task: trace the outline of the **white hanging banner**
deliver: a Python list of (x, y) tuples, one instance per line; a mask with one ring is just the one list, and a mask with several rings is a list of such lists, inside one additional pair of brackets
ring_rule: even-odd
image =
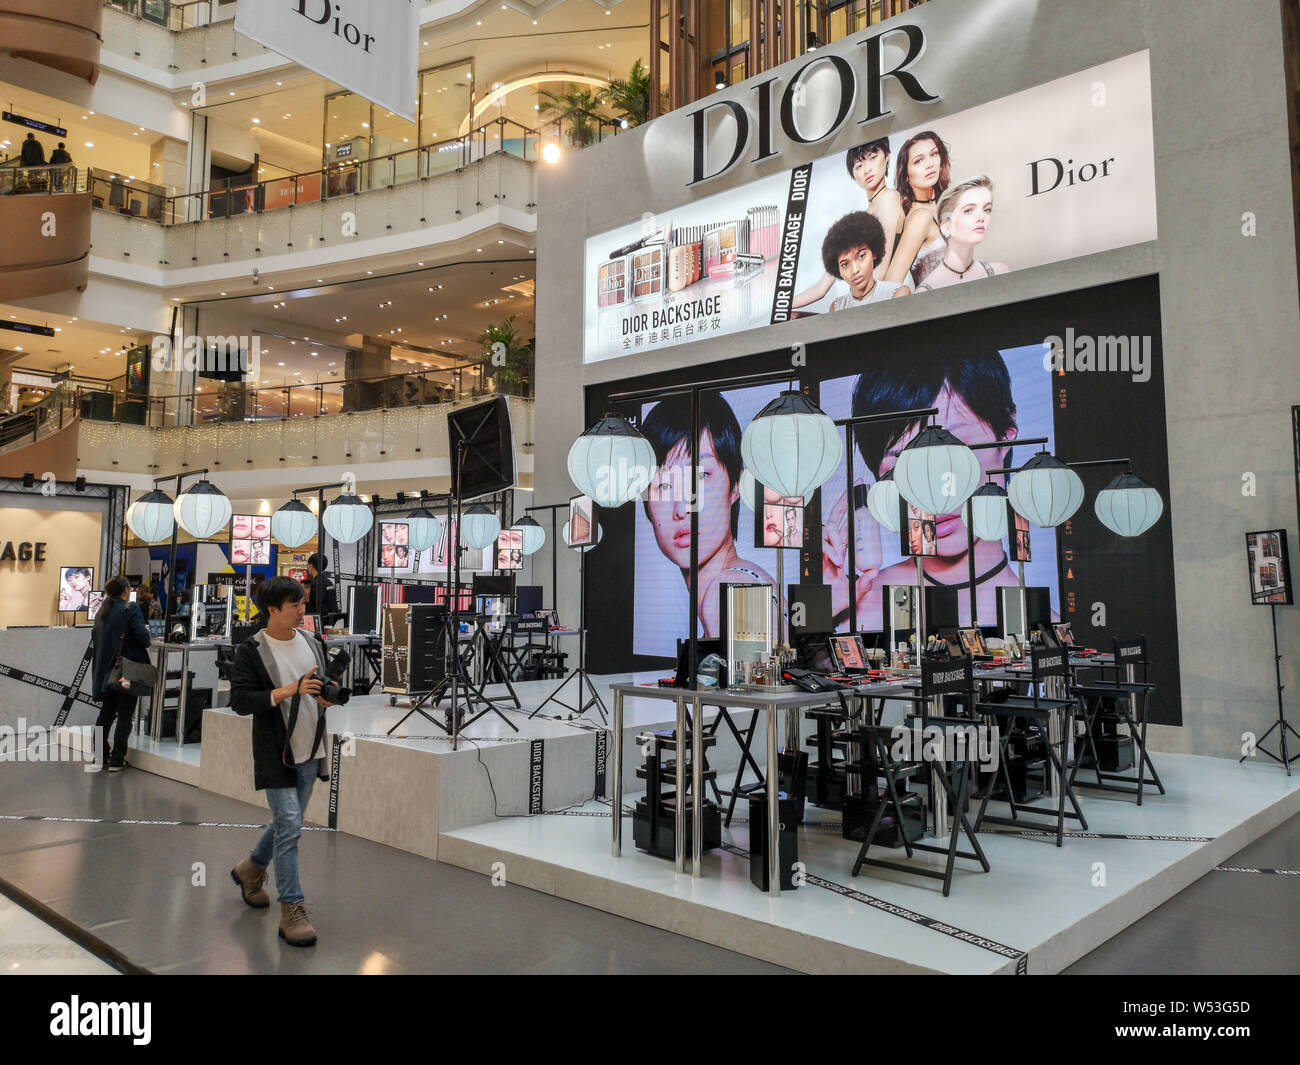
[(420, 3), (416, 0), (239, 0), (235, 18), (235, 29), (267, 47), (408, 120), (416, 121), (417, 81)]

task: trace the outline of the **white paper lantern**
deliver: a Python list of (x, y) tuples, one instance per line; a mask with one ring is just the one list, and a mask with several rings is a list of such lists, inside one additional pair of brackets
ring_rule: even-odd
[(228, 498), (217, 487), (207, 480), (201, 480), (193, 485), (176, 499), (173, 508), (174, 518), (180, 526), (198, 540), (208, 540), (229, 522), (232, 512), (232, 506)]
[(639, 431), (623, 418), (609, 413), (576, 439), (570, 450), (567, 461), (570, 478), (580, 492), (590, 497), (601, 507), (617, 507), (641, 495), (648, 487), (656, 466), (653, 447)]
[(868, 510), (878, 523), (891, 532), (898, 533), (900, 526), (900, 496), (891, 470), (887, 472), (870, 487), (867, 494), (867, 502)]
[[(595, 541), (590, 544), (577, 548), (581, 553), (585, 553), (591, 550), (600, 543), (603, 538), (603, 529), (597, 521), (595, 531)], [(562, 530), (562, 536), (567, 547), (574, 547), (570, 541), (570, 523), (566, 521)]]
[(808, 499), (833, 474), (843, 455), (843, 440), (833, 420), (825, 414), (800, 391), (786, 391), (764, 407), (745, 429), (741, 443), (742, 460), (757, 482), (785, 497)]
[(1135, 474), (1128, 472), (1115, 477), (1097, 496), (1094, 506), (1095, 512), (1103, 524), (1118, 535), (1125, 537), (1136, 537), (1150, 529), (1162, 516), (1164, 508), (1163, 500), (1156, 490)]
[(444, 526), (444, 521), (424, 508), (417, 508), (406, 519), (408, 530), (408, 544), (413, 551), (424, 551), (433, 547), (441, 538)]
[(981, 473), (979, 462), (973, 451), (951, 433), (941, 427), (929, 427), (921, 431), (901, 452), (893, 470), (895, 480), (902, 497), (925, 513), (937, 515), (957, 514), (978, 485)]
[(499, 517), (491, 510), (482, 504), (476, 504), (462, 514), (460, 526), (460, 537), (463, 544), (470, 549), (484, 549), (494, 544), (499, 536), (501, 527)]
[[(976, 539), (996, 543), (1006, 537), (1008, 529), (1007, 504), (1007, 493), (1001, 486), (989, 483), (980, 487), (970, 498), (970, 526)], [(966, 513), (963, 507), (962, 520), (966, 523)]]
[(1032, 458), (1012, 476), (1008, 488), (1008, 497), (1015, 511), (1043, 529), (1058, 526), (1071, 517), (1082, 503), (1084, 492), (1082, 481), (1077, 473), (1048, 453), (1042, 452)]
[(740, 481), (740, 501), (741, 505), (752, 511), (754, 509), (757, 493), (761, 489), (749, 469), (742, 469)]
[(357, 495), (344, 493), (328, 504), (322, 517), (321, 522), (326, 532), (336, 541), (342, 544), (355, 543), (368, 533), (373, 525), (373, 512)]
[(174, 527), (173, 500), (164, 492), (156, 488), (128, 507), (127, 516), (128, 526), (139, 539), (147, 543), (156, 543), (171, 537)]
[(284, 546), (291, 549), (299, 547), (315, 537), (318, 529), (318, 520), (309, 508), (297, 499), (292, 499), (276, 511), (271, 517), (271, 529), (273, 537)]
[(546, 540), (546, 533), (539, 523), (530, 516), (524, 516), (511, 527), (512, 531), (521, 533), (523, 555), (529, 556), (537, 552), (544, 544)]

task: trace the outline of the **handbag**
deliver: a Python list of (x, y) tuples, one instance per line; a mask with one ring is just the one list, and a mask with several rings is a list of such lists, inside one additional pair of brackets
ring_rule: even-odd
[(105, 685), (106, 689), (117, 693), (139, 698), (152, 693), (157, 678), (156, 667), (151, 663), (143, 663), (125, 658), (122, 653), (126, 634), (125, 630), (119, 642), (118, 654), (111, 666)]

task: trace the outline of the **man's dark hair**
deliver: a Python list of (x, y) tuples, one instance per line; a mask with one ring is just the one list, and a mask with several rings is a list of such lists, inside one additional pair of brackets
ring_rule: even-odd
[(283, 607), (286, 602), (297, 603), (304, 598), (303, 587), (299, 582), (288, 576), (276, 576), (267, 581), (263, 586), (257, 596), (258, 608), (264, 612)]
[[(726, 471), (731, 485), (739, 485), (743, 467), (740, 451), (741, 431), (734, 412), (718, 392), (701, 393), (699, 400), (699, 420), (701, 437), (707, 432), (712, 441), (717, 460)], [(659, 402), (641, 424), (641, 431), (654, 449), (657, 465), (664, 465), (675, 448), (689, 440), (691, 422), (689, 395), (668, 397)], [(738, 502), (732, 507), (731, 531), (734, 538), (738, 528), (739, 506)], [(649, 517), (649, 496), (642, 503)]]
[[(933, 406), (946, 383), (968, 405), (974, 414), (989, 425), (997, 439), (1004, 439), (1016, 425), (1016, 409), (1006, 364), (997, 352), (984, 354), (948, 356), (875, 369), (859, 376), (855, 384), (852, 401), (852, 415), (859, 416)], [(885, 454), (915, 423), (891, 421), (854, 426), (854, 441), (863, 459), (875, 475), (879, 476)]]
[(846, 168), (851, 178), (856, 162), (875, 152), (881, 152), (888, 158), (891, 153), (887, 137), (881, 137), (849, 149), (846, 155)]
[(865, 246), (869, 248), (875, 263), (879, 263), (885, 254), (885, 238), (883, 228), (878, 220), (867, 211), (855, 211), (842, 217), (832, 225), (823, 241), (822, 250), (823, 263), (827, 273), (836, 278), (840, 277), (839, 257), (854, 248)]
[(122, 576), (118, 576), (109, 580), (105, 588), (105, 593), (108, 598), (113, 599), (118, 599), (129, 589), (130, 585), (126, 577)]
[(93, 568), (87, 567), (69, 567), (65, 575), (79, 574), (89, 579), (93, 579)]
[(328, 563), (324, 554), (317, 552), (308, 557), (307, 564), (312, 566), (320, 573), (324, 573), (328, 567)]

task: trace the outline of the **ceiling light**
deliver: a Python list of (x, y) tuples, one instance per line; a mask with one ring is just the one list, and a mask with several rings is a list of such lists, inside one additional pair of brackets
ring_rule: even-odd
[(88, 148), (94, 148), (95, 146), (93, 142), (85, 142), (85, 147)]
[(260, 118), (255, 117), (253, 118), (252, 119), (252, 123), (256, 125), (256, 124), (260, 124)]

